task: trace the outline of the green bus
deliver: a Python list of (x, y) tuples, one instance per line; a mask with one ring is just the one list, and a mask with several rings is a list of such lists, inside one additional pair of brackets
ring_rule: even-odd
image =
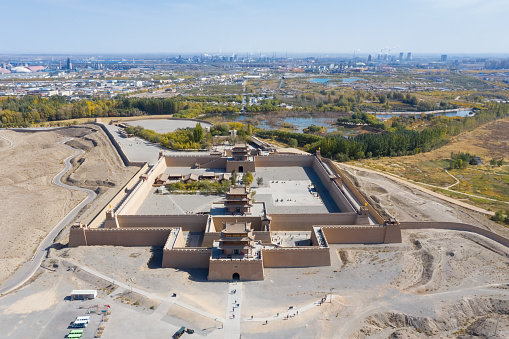
[(71, 330), (69, 334), (83, 334), (84, 332), (84, 330)]
[(78, 339), (82, 337), (84, 335), (82, 334), (70, 334), (66, 337), (72, 339)]

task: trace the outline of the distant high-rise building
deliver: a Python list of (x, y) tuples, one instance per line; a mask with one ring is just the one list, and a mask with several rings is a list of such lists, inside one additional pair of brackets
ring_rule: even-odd
[(409, 52), (408, 51), (406, 60), (411, 61), (412, 59), (412, 54), (413, 53)]
[(372, 62), (372, 56), (370, 53), (368, 56), (367, 62)]
[(71, 60), (69, 57), (67, 60), (67, 69), (70, 70), (72, 69), (72, 65)]
[(399, 56), (399, 60), (402, 61), (404, 60), (404, 53), (402, 52), (400, 52)]
[(447, 62), (447, 55), (443, 54), (445, 55), (441, 55), (441, 62)]

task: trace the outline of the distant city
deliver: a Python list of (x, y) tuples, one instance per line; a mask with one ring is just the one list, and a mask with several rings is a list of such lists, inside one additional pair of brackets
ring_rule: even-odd
[(0, 96), (12, 96), (37, 95), (45, 96), (60, 95), (76, 100), (100, 95), (110, 97), (114, 97), (120, 94), (132, 94), (141, 91), (164, 89), (188, 80), (184, 75), (196, 75), (199, 82), (230, 84), (238, 79), (260, 78), (265, 75), (301, 73), (312, 75), (319, 75), (348, 73), (387, 74), (404, 72), (413, 69), (444, 70), (456, 72), (476, 70), (501, 70), (498, 74), (491, 73), (482, 80), (489, 80), (492, 76), (505, 83), (509, 83), (509, 73), (501, 71), (509, 68), (509, 57), (502, 55), (495, 56), (441, 55), (415, 55), (410, 52), (395, 52), (390, 49), (382, 49), (379, 54), (359, 55), (361, 54), (344, 55), (300, 56), (274, 53), (270, 54), (238, 53), (225, 54), (165, 55), (86, 56), (40, 55), (0, 55)]

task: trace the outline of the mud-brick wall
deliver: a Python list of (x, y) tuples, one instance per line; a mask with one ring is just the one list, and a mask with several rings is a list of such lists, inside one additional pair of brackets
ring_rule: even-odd
[(262, 260), (239, 260), (233, 259), (231, 260), (210, 260), (208, 280), (217, 281), (231, 281), (235, 273), (239, 274), (241, 280), (263, 280), (264, 276), (263, 264)]
[(220, 232), (205, 232), (201, 246), (202, 247), (213, 247), (213, 242), (215, 241), (219, 241), (221, 234)]
[(266, 243), (271, 243), (271, 236), (270, 232), (264, 231), (255, 231), (253, 232), (254, 236), (254, 240), (256, 241), (260, 241), (265, 244)]
[(340, 177), (343, 184), (347, 186), (350, 192), (355, 195), (359, 202), (363, 205), (367, 204), (368, 210), (371, 216), (375, 219), (378, 224), (384, 224), (384, 220), (372, 206), (369, 203), (368, 205), (366, 200), (355, 186), (337, 167), (333, 162), (329, 159), (322, 158), (322, 161), (330, 165), (333, 171)]
[(163, 253), (162, 268), (209, 268), (209, 261), (211, 254), (211, 249), (201, 248), (186, 248), (184, 249), (180, 249), (164, 250)]
[(262, 226), (261, 217), (257, 216), (241, 216), (237, 217), (233, 216), (213, 216), (212, 221), (216, 232), (220, 232), (223, 228), (223, 223), (242, 222), (246, 222), (251, 223), (251, 228), (255, 231), (262, 231)]
[(166, 156), (165, 158), (167, 167), (188, 167), (193, 168), (197, 164), (201, 165), (209, 163), (209, 167), (205, 168), (226, 168), (226, 158), (221, 158), (217, 156), (204, 155), (196, 154), (197, 155), (173, 156)]
[(119, 215), (117, 217), (120, 228), (135, 228), (148, 227), (152, 228), (167, 227), (181, 227), (183, 231), (198, 232), (203, 232), (205, 229), (208, 216), (206, 215)]
[[(232, 172), (234, 169), (237, 173), (250, 172), (255, 172), (256, 168), (255, 167), (255, 162), (253, 161), (227, 161), (226, 164), (226, 172)], [(240, 167), (242, 167), (242, 171), (241, 172)]]
[(150, 192), (153, 184), (158, 175), (164, 172), (166, 168), (166, 164), (163, 158), (160, 158), (156, 164), (147, 172), (147, 180), (141, 180), (138, 185), (134, 189), (132, 193), (127, 197), (122, 207), (118, 210), (118, 214), (129, 215), (134, 215), (140, 207)]
[(313, 225), (355, 225), (358, 216), (356, 212), (351, 212), (347, 213), (334, 213), (312, 214), (271, 214), (272, 221), (271, 222), (271, 231), (311, 231)]
[(331, 266), (330, 253), (329, 248), (305, 247), (300, 248), (288, 248), (266, 249), (262, 249), (262, 255), (264, 267), (270, 268), (293, 267)]
[(392, 243), (402, 243), (401, 235), (401, 231), (398, 225), (388, 225), (386, 226), (323, 226), (322, 231), (325, 236), (328, 243), (331, 244), (369, 244)]
[(329, 244), (377, 244), (384, 243), (385, 235), (385, 228), (380, 226), (336, 226), (338, 227), (330, 226), (323, 226), (322, 230)]
[(110, 209), (110, 207), (115, 210), (118, 206), (122, 200), (124, 200), (129, 193), (132, 188), (139, 182), (139, 178), (141, 175), (146, 173), (148, 169), (148, 165), (145, 163), (140, 169), (129, 181), (114, 197), (101, 211), (97, 214), (89, 225), (90, 228), (94, 228), (98, 227), (105, 221), (106, 217), (106, 211)]
[(335, 203), (342, 212), (353, 212), (355, 211), (334, 181), (330, 177), (318, 158), (314, 157), (313, 165), (313, 169), (317, 174), (320, 180), (331, 196)]
[(161, 229), (153, 228), (109, 229), (70, 228), (69, 247), (102, 245), (117, 246), (164, 246), (171, 231), (170, 228)]
[(274, 155), (272, 156), (255, 156), (255, 163), (256, 167), (311, 167), (313, 163), (314, 155)]

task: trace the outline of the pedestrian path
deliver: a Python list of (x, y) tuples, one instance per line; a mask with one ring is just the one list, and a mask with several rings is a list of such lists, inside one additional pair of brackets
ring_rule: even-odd
[(332, 294), (327, 294), (321, 299), (317, 301), (301, 307), (297, 308), (293, 307), (289, 307), (286, 311), (281, 313), (277, 313), (272, 316), (268, 317), (251, 317), (242, 319), (242, 321), (251, 322), (261, 322), (267, 325), (271, 321), (280, 319), (287, 320), (291, 318), (295, 317), (299, 315), (299, 313), (303, 313), (317, 306), (321, 306), (326, 303), (331, 303)]
[(224, 324), (224, 339), (240, 339), (240, 323), (241, 313), (242, 291), (242, 283), (238, 282), (231, 282), (229, 286), (226, 317)]

